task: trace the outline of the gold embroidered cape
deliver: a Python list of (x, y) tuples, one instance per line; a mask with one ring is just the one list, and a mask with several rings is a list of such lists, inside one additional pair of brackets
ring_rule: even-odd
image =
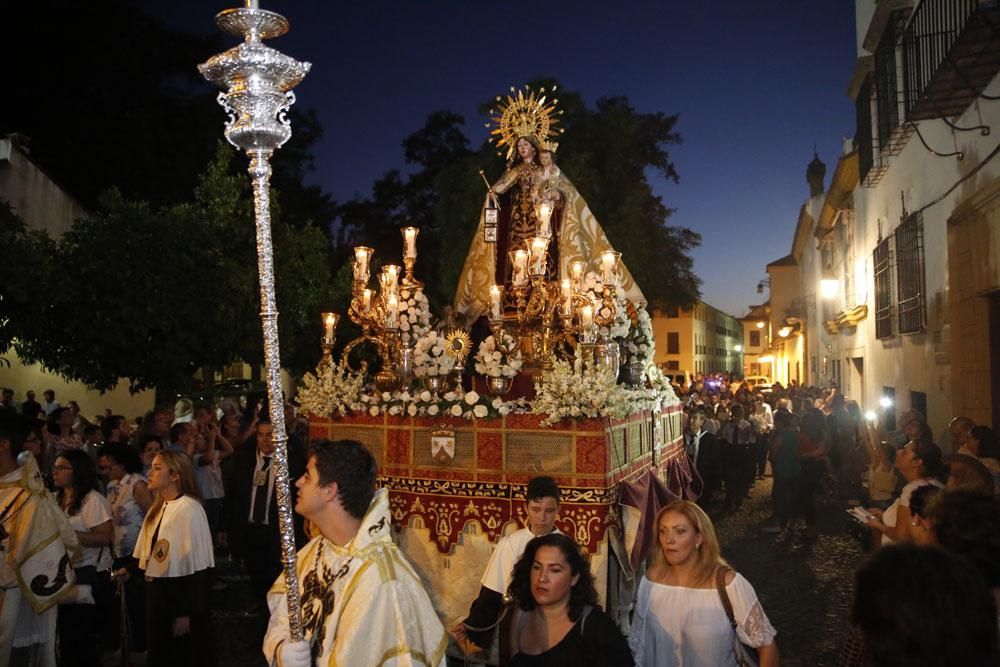
[[(444, 667), (447, 635), (415, 571), (391, 539), (387, 489), (379, 489), (356, 536), (347, 547), (338, 547), (321, 535), (313, 539), (299, 551), (297, 567), (305, 634), (311, 645), (315, 664), (342, 667), (412, 666)], [(288, 639), (288, 621), (285, 582), (282, 574), (267, 594), (271, 616), (263, 648), (268, 663), (273, 665), (280, 642)]]
[[(581, 260), (586, 263), (587, 271), (598, 271), (601, 253), (613, 249), (604, 231), (582, 196), (568, 178), (560, 172), (558, 176), (558, 189), (563, 199), (563, 214), (559, 237), (559, 279), (569, 278), (570, 274), (569, 268), (572, 262)], [(455, 311), (464, 315), (469, 324), (479, 317), (489, 311), (489, 288), (493, 283), (496, 269), (493, 245), (484, 241), (484, 215), (481, 209), (479, 223), (461, 273), (454, 301)], [(646, 303), (644, 296), (625, 265), (625, 257), (620, 264), (621, 287), (625, 290), (625, 297), (637, 305)]]

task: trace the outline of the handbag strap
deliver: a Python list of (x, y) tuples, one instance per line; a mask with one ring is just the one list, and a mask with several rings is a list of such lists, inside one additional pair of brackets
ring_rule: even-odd
[(726, 584), (725, 580), (729, 570), (723, 567), (719, 567), (716, 572), (716, 585), (720, 599), (729, 621), (734, 631), (736, 630), (737, 626), (734, 616), (733, 606), (726, 590)]

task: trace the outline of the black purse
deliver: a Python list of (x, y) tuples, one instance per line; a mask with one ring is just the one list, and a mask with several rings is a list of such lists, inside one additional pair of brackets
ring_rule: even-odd
[(717, 570), (716, 579), (717, 589), (723, 606), (731, 626), (733, 634), (733, 647), (737, 665), (741, 667), (759, 667), (759, 658), (756, 648), (744, 644), (740, 639), (737, 633), (737, 624), (735, 620), (732, 604), (727, 593), (725, 580), (728, 570), (721, 567)]

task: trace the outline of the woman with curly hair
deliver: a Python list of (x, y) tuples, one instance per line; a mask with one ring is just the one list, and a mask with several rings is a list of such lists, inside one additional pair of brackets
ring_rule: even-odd
[[(775, 667), (779, 660), (774, 631), (750, 583), (730, 567), (720, 554), (719, 544), (711, 521), (702, 509), (690, 501), (678, 500), (663, 507), (656, 516), (657, 546), (653, 548), (652, 561), (640, 583), (629, 641), (639, 667), (736, 667), (735, 639), (758, 650), (760, 667)], [(727, 611), (724, 599), (728, 600), (731, 612)]]
[(500, 664), (515, 667), (539, 666), (554, 667), (608, 667), (633, 666), (633, 660), (624, 638), (615, 624), (597, 605), (597, 595), (589, 567), (578, 546), (571, 538), (557, 532), (531, 539), (514, 568), (508, 593), (516, 608), (504, 627), (504, 639), (501, 643)]

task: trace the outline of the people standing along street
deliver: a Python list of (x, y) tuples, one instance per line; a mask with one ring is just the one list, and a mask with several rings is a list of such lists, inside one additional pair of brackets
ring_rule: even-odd
[(722, 559), (714, 528), (708, 516), (694, 503), (681, 500), (668, 504), (657, 513), (656, 522), (658, 548), (653, 549), (652, 563), (640, 583), (629, 642), (638, 667), (735, 667), (734, 634), (722, 596), (726, 596), (731, 604), (737, 638), (758, 650), (761, 667), (772, 667), (778, 664), (778, 650), (774, 640), (776, 632), (770, 623), (751, 584)]
[[(126, 444), (116, 442), (103, 446), (98, 453), (99, 470), (107, 479), (107, 495), (111, 510), (114, 532), (112, 544), (113, 566), (113, 577), (119, 585), (119, 594), (124, 595), (131, 632), (130, 646), (133, 652), (145, 652), (145, 600), (144, 579), (138, 565), (138, 561), (133, 555), (146, 513), (152, 505), (154, 498), (142, 473), (142, 463), (137, 452)], [(116, 630), (121, 627), (120, 608), (118, 604), (108, 620)]]
[(179, 452), (164, 451), (155, 456), (149, 476), (149, 490), (155, 493), (155, 500), (146, 515), (133, 554), (145, 576), (148, 662), (149, 667), (200, 667), (215, 665), (215, 653), (208, 597), (215, 563), (212, 542), (205, 513), (199, 500), (193, 468), (187, 456)]
[[(741, 405), (735, 404), (729, 409), (728, 419), (722, 422), (719, 435), (723, 443), (723, 453), (726, 489), (724, 511), (740, 510), (753, 482), (754, 472), (752, 430), (748, 421), (744, 419), (744, 411)], [(724, 412), (725, 408), (720, 408), (720, 414)]]
[(35, 392), (29, 389), (26, 393), (26, 400), (21, 405), (21, 412), (24, 417), (33, 419), (37, 419), (43, 411), (43, 408), (41, 404), (35, 400)]
[[(267, 419), (264, 411), (256, 427), (256, 447), (241, 447), (235, 458), (224, 488), (227, 501), (223, 506), (222, 525), (234, 560), (245, 564), (251, 583), (254, 601), (258, 606), (248, 612), (258, 616), (257, 632), (262, 637), (267, 623), (267, 593), (282, 569), (281, 558), (281, 536), (278, 521), (278, 508), (275, 481), (273, 426)], [(294, 451), (288, 450), (289, 479), (295, 479), (302, 475), (306, 464)], [(306, 543), (301, 516), (296, 515), (293, 519), (297, 546)], [(295, 500), (296, 490), (291, 488), (291, 500)]]
[(390, 664), (444, 667), (448, 637), (415, 571), (392, 540), (387, 488), (375, 491), (377, 472), (374, 457), (358, 442), (347, 440), (333, 442), (326, 440), (311, 444), (306, 471), (297, 481), (296, 513), (306, 517), (320, 532), (298, 554), (297, 569), (305, 640), (292, 642), (290, 635), (284, 577), (277, 578), (267, 597), (271, 613), (263, 648), (267, 663), (290, 667), (310, 667), (314, 664), (365, 667)]
[(909, 443), (896, 454), (895, 466), (906, 482), (899, 497), (883, 512), (875, 508), (868, 509), (875, 518), (868, 521), (868, 525), (880, 539), (882, 545), (898, 542), (911, 541), (911, 518), (909, 506), (910, 497), (915, 489), (928, 484), (942, 486), (947, 472), (947, 466), (943, 463), (940, 450), (936, 444), (925, 439), (918, 439)]
[(57, 500), (65, 513), (82, 546), (82, 559), (75, 564), (77, 586), (89, 586), (92, 594), (72, 602), (65, 601), (59, 606), (58, 624), (60, 667), (76, 666), (87, 667), (97, 664), (100, 652), (96, 634), (100, 628), (99, 621), (105, 617), (109, 601), (109, 577), (112, 560), (110, 548), (113, 537), (111, 508), (106, 498), (98, 492), (96, 468), (89, 456), (81, 450), (67, 449), (58, 455), (53, 466), (53, 478), (57, 493)]

